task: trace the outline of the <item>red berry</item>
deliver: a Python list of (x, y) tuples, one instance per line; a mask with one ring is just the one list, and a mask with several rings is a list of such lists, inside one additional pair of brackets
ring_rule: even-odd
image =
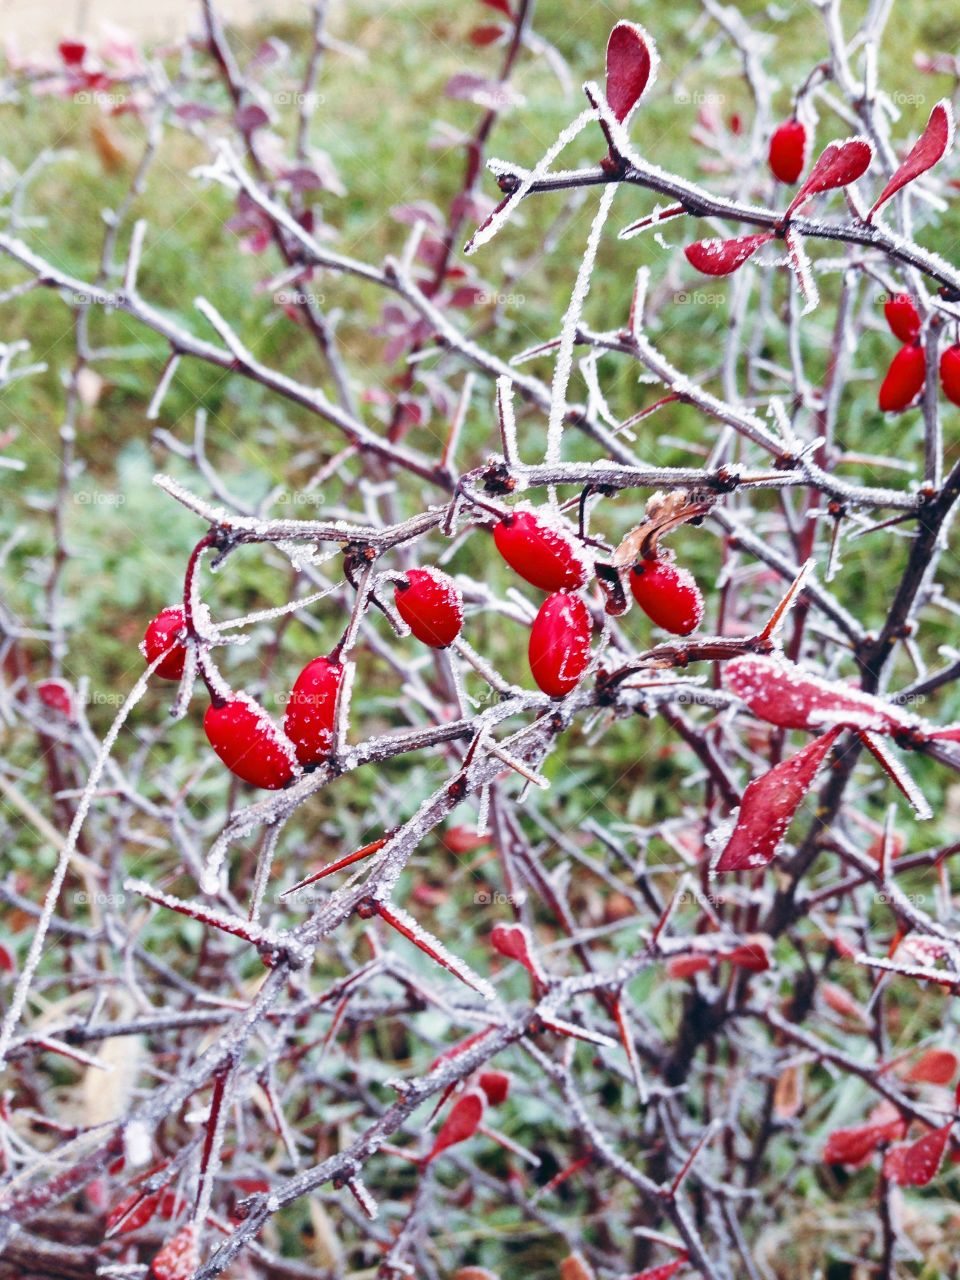
[(905, 410), (916, 399), (923, 389), (925, 378), (925, 356), (923, 348), (918, 345), (903, 346), (893, 358), (879, 392), (878, 403), (882, 412), (899, 412)]
[(577, 685), (589, 660), (591, 627), (589, 611), (579, 596), (565, 592), (557, 592), (544, 600), (531, 629), (528, 651), (530, 668), (536, 682), (542, 691), (553, 697), (563, 697)]
[(768, 160), (771, 171), (778, 180), (786, 184), (793, 184), (798, 180), (805, 166), (808, 142), (806, 127), (798, 119), (791, 119), (778, 126), (772, 134), (769, 145)]
[(572, 535), (556, 517), (551, 518), (526, 510), (516, 510), (503, 518), (493, 529), (497, 549), (509, 565), (528, 582), (546, 592), (577, 588), (585, 584), (587, 568)]
[(908, 294), (898, 294), (888, 299), (884, 305), (885, 318), (892, 333), (904, 344), (914, 344), (919, 336), (921, 327), (921, 319), (916, 307)]
[(444, 648), (450, 645), (461, 632), (463, 621), (463, 603), (461, 593), (451, 578), (439, 570), (411, 569), (406, 574), (406, 582), (397, 585), (394, 595), (397, 610), (416, 638), (430, 647)]
[(81, 41), (66, 39), (59, 43), (58, 50), (63, 61), (66, 66), (80, 67), (86, 56), (86, 45)]
[(58, 679), (49, 679), (36, 684), (36, 692), (41, 702), (47, 707), (68, 717), (72, 717), (74, 710), (73, 696), (69, 686), (65, 681)]
[(695, 580), (690, 572), (666, 559), (642, 559), (630, 572), (630, 588), (636, 602), (656, 625), (674, 634), (687, 635), (699, 627), (703, 614), (703, 598)]
[(156, 669), (155, 674), (167, 680), (178, 680), (182, 677), (186, 656), (186, 649), (183, 645), (174, 643), (185, 624), (183, 611), (177, 607), (169, 607), (162, 610), (149, 624), (140, 648), (148, 663), (152, 663), (169, 649)]
[(960, 406), (960, 344), (955, 344), (942, 352), (939, 368), (941, 385), (944, 393), (951, 402)]
[(328, 755), (332, 746), (338, 692), (343, 673), (343, 665), (323, 656), (309, 662), (298, 677), (293, 687), (284, 720), (284, 732), (293, 745), (299, 762), (304, 765), (318, 763)]
[(211, 705), (205, 714), (204, 727), (208, 739), (215, 752), (229, 770), (251, 785), (265, 789), (274, 790), (284, 787), (297, 773), (294, 748), (260, 706), (250, 698), (240, 694), (220, 706)]

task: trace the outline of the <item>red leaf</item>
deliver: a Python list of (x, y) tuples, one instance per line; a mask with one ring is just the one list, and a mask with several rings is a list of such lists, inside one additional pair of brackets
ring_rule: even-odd
[(506, 1073), (494, 1070), (481, 1072), (478, 1079), (479, 1086), (486, 1096), (488, 1102), (491, 1106), (500, 1105), (508, 1096), (510, 1084), (510, 1077)]
[(953, 1121), (941, 1128), (931, 1131), (912, 1144), (892, 1148), (885, 1155), (883, 1167), (884, 1177), (900, 1186), (924, 1186), (931, 1181), (939, 1169), (949, 1137)]
[(155, 1280), (190, 1280), (200, 1263), (195, 1226), (190, 1223), (169, 1240), (164, 1245), (154, 1259), (151, 1268)]
[(930, 169), (940, 160), (952, 143), (953, 135), (953, 118), (951, 104), (945, 99), (937, 103), (932, 110), (925, 129), (903, 162), (888, 182), (867, 217), (869, 222), (877, 210), (901, 189)]
[(951, 1050), (931, 1049), (924, 1053), (905, 1074), (904, 1078), (909, 1081), (942, 1085), (948, 1084), (957, 1070), (958, 1058)]
[(473, 29), (470, 33), (470, 42), (477, 47), (484, 47), (494, 43), (505, 34), (506, 29), (498, 25), (485, 25)]
[(688, 1256), (685, 1251), (674, 1261), (651, 1268), (646, 1269), (642, 1272), (634, 1275), (630, 1280), (668, 1280), (676, 1274), (678, 1270), (687, 1264)]
[(741, 698), (754, 716), (783, 728), (816, 729), (833, 723), (891, 733), (911, 727), (911, 720), (905, 712), (881, 699), (839, 682), (832, 682), (807, 672), (803, 668), (780, 657), (744, 656), (725, 664), (723, 681), (731, 691)]
[(623, 20), (615, 25), (609, 37), (606, 53), (606, 97), (611, 110), (619, 123), (625, 123), (641, 99), (648, 85), (655, 76), (657, 61), (656, 47), (643, 28), (635, 23)]
[(508, 0), (480, 0), (481, 3), (490, 8), (502, 13), (508, 17), (513, 17), (512, 12), (509, 6)]
[(524, 926), (497, 924), (491, 932), (490, 939), (492, 945), (497, 952), (504, 956), (518, 961), (538, 982), (541, 976), (537, 966), (531, 955), (529, 934)]
[(829, 731), (749, 784), (743, 796), (735, 828), (715, 867), (717, 873), (744, 870), (752, 870), (764, 867), (773, 859), (802, 800), (812, 786), (817, 773), (842, 730), (838, 727)]
[(841, 142), (832, 142), (824, 149), (807, 178), (801, 186), (785, 213), (788, 217), (802, 204), (814, 196), (823, 192), (848, 185), (863, 175), (868, 168), (873, 156), (873, 149), (870, 143), (861, 138), (852, 138)]
[(837, 1130), (829, 1136), (823, 1154), (824, 1162), (830, 1164), (857, 1165), (867, 1158), (883, 1143), (894, 1141), (903, 1136), (906, 1126), (902, 1118), (898, 1117), (890, 1121)]
[(667, 966), (668, 975), (673, 978), (684, 978), (693, 976), (697, 973), (711, 968), (714, 962), (713, 958), (708, 955), (694, 955), (676, 956), (670, 959)]
[(693, 243), (685, 248), (684, 253), (690, 263), (702, 273), (713, 276), (723, 276), (736, 270), (763, 245), (774, 238), (773, 233), (765, 232), (725, 240), (717, 238), (708, 239)]
[(754, 940), (743, 943), (729, 952), (722, 953), (721, 958), (734, 966), (754, 972), (762, 972), (770, 969), (770, 962), (767, 938), (758, 937)]
[(423, 1163), (429, 1163), (444, 1150), (468, 1139), (474, 1134), (481, 1123), (486, 1102), (485, 1094), (480, 1089), (471, 1089), (460, 1097), (452, 1108), (437, 1135), (433, 1147)]

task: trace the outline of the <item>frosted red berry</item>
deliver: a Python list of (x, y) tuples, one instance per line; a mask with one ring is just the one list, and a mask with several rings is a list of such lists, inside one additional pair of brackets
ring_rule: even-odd
[(919, 336), (921, 327), (921, 319), (916, 307), (909, 295), (901, 293), (889, 298), (884, 305), (884, 316), (891, 331), (903, 344), (914, 344)]
[(493, 533), (497, 548), (504, 560), (529, 583), (545, 591), (577, 589), (586, 582), (587, 568), (571, 533), (567, 531), (556, 516), (547, 518), (530, 511), (517, 510), (504, 517), (494, 528)]
[(878, 403), (880, 410), (884, 412), (900, 412), (909, 407), (922, 392), (925, 380), (925, 356), (923, 348), (918, 345), (909, 345), (903, 347), (893, 358), (879, 392)]
[(703, 614), (703, 598), (695, 579), (689, 571), (664, 558), (651, 558), (639, 561), (630, 571), (630, 589), (638, 605), (656, 625), (673, 634), (687, 635), (699, 627)]
[(528, 650), (529, 663), (534, 679), (541, 690), (554, 698), (565, 696), (577, 685), (589, 661), (591, 626), (589, 611), (581, 598), (568, 592), (557, 592), (544, 601), (531, 628)]
[(768, 154), (768, 161), (771, 171), (778, 180), (786, 184), (795, 184), (805, 167), (808, 147), (808, 136), (806, 127), (797, 119), (791, 119), (777, 126), (771, 137)]
[(183, 644), (174, 643), (184, 628), (185, 623), (183, 611), (177, 607), (169, 607), (162, 610), (149, 624), (140, 648), (148, 663), (152, 663), (168, 650), (154, 673), (167, 680), (179, 680), (183, 674), (186, 657), (186, 649)]
[(322, 655), (308, 663), (296, 680), (291, 693), (284, 721), (284, 732), (294, 746), (297, 758), (302, 765), (316, 764), (328, 756), (332, 747), (338, 693), (343, 674), (343, 664)]
[(41, 702), (48, 708), (69, 717), (73, 717), (74, 711), (73, 697), (69, 686), (62, 679), (48, 679), (37, 684), (36, 691)]
[(289, 783), (297, 772), (296, 759), (292, 744), (283, 735), (264, 710), (248, 697), (238, 694), (220, 706), (211, 704), (205, 715), (204, 728), (208, 739), (218, 757), (232, 773), (254, 786), (270, 790), (280, 789)]
[(405, 575), (405, 581), (397, 585), (394, 596), (398, 612), (416, 638), (430, 647), (444, 648), (450, 645), (460, 633), (463, 623), (463, 600), (459, 589), (448, 575), (436, 569), (410, 569)]
[(955, 344), (943, 351), (940, 360), (939, 371), (942, 390), (948, 399), (955, 404), (960, 405), (960, 344)]

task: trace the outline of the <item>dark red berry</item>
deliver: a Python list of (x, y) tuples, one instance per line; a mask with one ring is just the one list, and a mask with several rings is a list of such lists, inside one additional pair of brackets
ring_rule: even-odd
[(790, 119), (777, 127), (771, 136), (768, 155), (768, 161), (771, 171), (778, 180), (786, 184), (793, 184), (798, 180), (806, 164), (808, 141), (807, 129), (798, 119)]
[(591, 621), (588, 609), (579, 596), (566, 592), (557, 592), (544, 600), (531, 629), (528, 651), (529, 663), (534, 679), (541, 690), (553, 697), (563, 697), (577, 685), (588, 663), (590, 650)]
[(943, 351), (940, 360), (939, 370), (941, 385), (944, 393), (951, 402), (960, 406), (960, 344), (955, 344)]
[(901, 348), (892, 361), (880, 389), (878, 400), (879, 408), (884, 412), (900, 412), (910, 406), (922, 392), (925, 380), (925, 356), (923, 348), (917, 345), (909, 345)]
[(291, 693), (284, 721), (284, 732), (293, 744), (298, 761), (304, 765), (318, 763), (329, 755), (332, 745), (338, 692), (343, 673), (343, 665), (322, 655), (308, 663), (296, 680)]
[(664, 558), (641, 560), (630, 572), (630, 588), (636, 602), (656, 625), (674, 634), (687, 635), (699, 627), (703, 614), (703, 599), (697, 583), (689, 571)]
[(205, 715), (204, 728), (208, 739), (218, 757), (232, 773), (254, 786), (271, 790), (283, 788), (297, 773), (294, 748), (261, 707), (246, 695), (234, 695), (232, 699), (219, 706), (211, 704)]
[(68, 717), (72, 717), (74, 713), (74, 705), (72, 692), (69, 685), (61, 679), (48, 679), (37, 684), (36, 691), (41, 702), (47, 707)]
[(524, 510), (517, 510), (504, 517), (493, 529), (494, 539), (498, 550), (506, 562), (529, 583), (547, 592), (578, 588), (585, 583), (587, 568), (572, 535), (557, 516), (547, 516)]
[(450, 645), (461, 632), (463, 621), (463, 603), (460, 591), (448, 575), (436, 569), (411, 569), (405, 574), (406, 582), (398, 584), (395, 590), (395, 603), (401, 617), (416, 638), (430, 647), (444, 648)]
[(168, 607), (163, 610), (149, 623), (140, 649), (148, 663), (152, 663), (168, 650), (154, 673), (164, 679), (179, 680), (183, 674), (186, 655), (186, 648), (181, 644), (174, 643), (184, 628), (185, 623), (183, 611), (177, 607)]
[(891, 331), (903, 344), (914, 344), (919, 336), (921, 327), (921, 319), (916, 307), (908, 294), (898, 294), (888, 299), (884, 305), (884, 315)]
[(495, 1070), (481, 1072), (478, 1078), (478, 1085), (486, 1096), (488, 1104), (494, 1106), (501, 1104), (508, 1097), (510, 1085), (510, 1078), (506, 1073)]
[(58, 50), (63, 61), (66, 66), (80, 67), (86, 57), (86, 45), (80, 41), (65, 39), (59, 43)]

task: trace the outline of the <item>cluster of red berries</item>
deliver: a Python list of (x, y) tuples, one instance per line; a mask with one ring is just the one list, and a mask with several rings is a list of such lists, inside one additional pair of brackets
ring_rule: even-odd
[[(216, 754), (232, 773), (254, 786), (272, 790), (283, 788), (304, 769), (322, 763), (331, 753), (343, 667), (337, 655), (319, 656), (305, 666), (293, 686), (281, 728), (248, 694), (211, 692), (212, 700), (204, 718), (205, 733)], [(519, 509), (504, 515), (493, 528), (494, 542), (506, 562), (530, 584), (550, 593), (540, 608), (531, 629), (528, 650), (530, 668), (538, 687), (553, 698), (564, 697), (577, 686), (589, 663), (593, 621), (580, 592), (588, 580), (588, 566), (573, 533), (556, 517)], [(690, 634), (702, 620), (703, 600), (691, 573), (675, 565), (669, 553), (658, 550), (634, 564), (628, 577), (635, 601), (657, 626), (678, 635)], [(395, 586), (394, 599), (398, 614), (421, 644), (444, 649), (457, 639), (463, 626), (463, 597), (453, 580), (439, 569), (409, 569)], [(149, 623), (141, 649), (161, 679), (178, 680), (183, 676), (187, 655), (184, 610), (169, 606)]]
[[(900, 412), (911, 406), (922, 394), (926, 375), (926, 355), (920, 340), (921, 318), (911, 298), (905, 294), (899, 294), (888, 299), (884, 306), (885, 318), (892, 333), (904, 344), (893, 358), (879, 392), (878, 403), (882, 412)], [(943, 351), (939, 365), (940, 384), (945, 395), (952, 403), (960, 405), (960, 343), (955, 343)]]
[[(589, 663), (592, 622), (589, 610), (578, 591), (585, 585), (589, 572), (571, 531), (566, 530), (554, 516), (547, 517), (527, 510), (516, 510), (503, 517), (494, 528), (495, 544), (506, 562), (530, 584), (551, 593), (541, 606), (530, 632), (528, 651), (530, 668), (539, 689), (553, 697), (563, 697), (575, 688)], [(637, 603), (655, 624), (675, 634), (685, 635), (694, 630), (702, 618), (703, 604), (699, 590), (690, 572), (674, 565), (663, 553), (640, 561), (630, 570), (630, 588)]]
[[(252, 785), (271, 790), (284, 788), (301, 770), (323, 762), (330, 755), (343, 666), (336, 656), (319, 656), (306, 665), (293, 684), (282, 727), (278, 727), (263, 708), (245, 693), (213, 698), (204, 718), (204, 730), (213, 750), (231, 772)], [(462, 596), (453, 581), (439, 570), (411, 569), (394, 590), (397, 611), (419, 641), (440, 649), (454, 642), (462, 626)], [(176, 606), (163, 609), (148, 625), (141, 650), (149, 663), (158, 662), (155, 673), (166, 680), (179, 680), (184, 673), (186, 658), (184, 612)]]

